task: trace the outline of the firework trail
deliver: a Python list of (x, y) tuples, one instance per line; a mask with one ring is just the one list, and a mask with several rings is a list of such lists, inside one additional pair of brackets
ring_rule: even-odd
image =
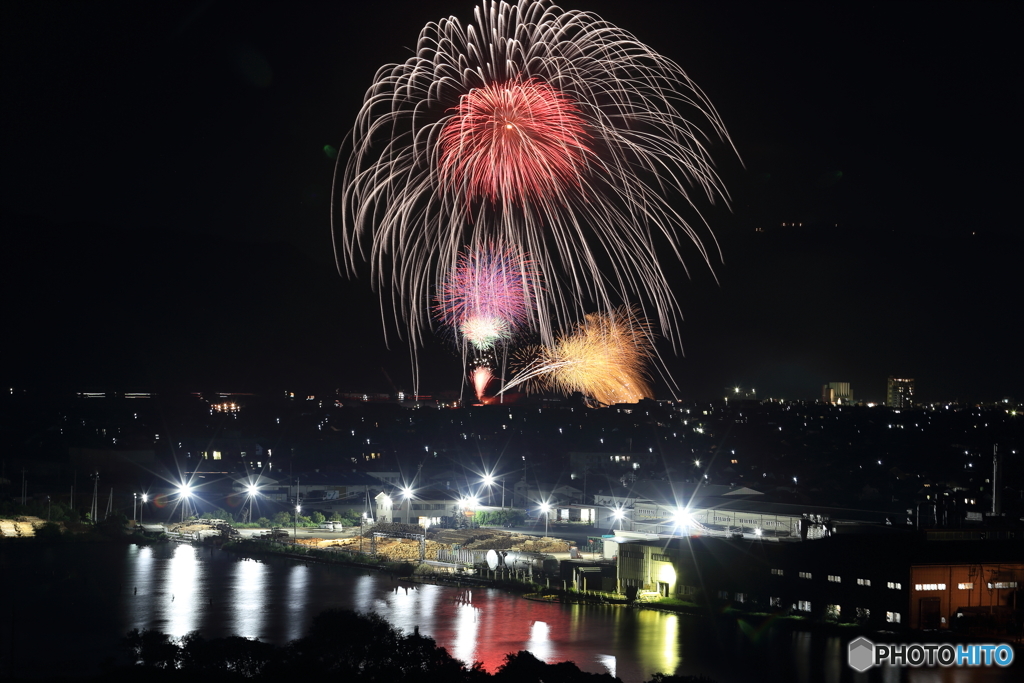
[[(528, 311), (528, 322), (540, 331), (542, 343), (552, 344), (555, 326), (580, 319), (587, 301), (608, 312), (620, 301), (639, 301), (667, 337), (674, 338), (679, 317), (676, 301), (657, 256), (659, 252), (682, 262), (684, 243), (692, 242), (701, 259), (710, 264), (710, 253), (700, 240), (706, 225), (696, 205), (727, 198), (706, 144), (718, 139), (733, 151), (724, 125), (708, 99), (675, 62), (658, 54), (629, 33), (589, 12), (564, 11), (546, 1), (520, 0), (516, 3), (483, 2), (468, 25), (453, 17), (428, 24), (421, 32), (412, 58), (381, 68), (367, 93), (349, 139), (348, 162), (339, 161), (337, 255), (339, 268), (355, 274), (360, 259), (369, 261), (375, 287), (391, 290), (396, 317), (407, 325), (415, 348), (431, 320), (423, 303), (458, 270), (462, 245), (515, 244), (535, 260), (538, 279), (549, 284)], [(689, 220), (674, 207), (685, 206)]]
[(534, 306), (536, 286), (535, 266), (516, 248), (489, 244), (480, 248), (464, 250), (459, 256), (456, 265), (443, 282), (436, 298), (435, 313), (440, 322), (455, 329), (478, 351), (488, 351), (500, 342), (507, 341), (520, 326), (528, 322)]
[(638, 316), (634, 309), (623, 307), (608, 313), (591, 313), (569, 334), (560, 336), (553, 346), (537, 348), (533, 360), (525, 364), (512, 381), (502, 388), (502, 393), (520, 384), (533, 389), (544, 389), (565, 393), (580, 392), (598, 404), (635, 403), (645, 397), (653, 396), (647, 381), (647, 365), (654, 355), (653, 341), (649, 323)]

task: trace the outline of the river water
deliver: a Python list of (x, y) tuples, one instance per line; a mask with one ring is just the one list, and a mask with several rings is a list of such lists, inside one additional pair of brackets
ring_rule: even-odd
[(196, 630), (209, 639), (235, 634), (282, 645), (303, 635), (315, 615), (329, 607), (378, 612), (403, 631), (421, 630), (464, 662), (481, 661), (489, 672), (501, 665), (505, 654), (526, 649), (547, 662), (571, 660), (587, 671), (612, 673), (628, 683), (648, 680), (654, 672), (708, 675), (720, 683), (772, 680), (802, 683), (861, 681), (910, 681), (915, 683), (1019, 680), (1020, 669), (875, 669), (861, 675), (846, 667), (845, 649), (849, 638), (776, 628), (753, 630), (731, 621), (609, 606), (575, 606), (533, 602), (497, 589), (461, 589), (400, 583), (387, 574), (279, 558), (256, 562), (223, 551), (182, 544), (164, 544), (148, 547), (75, 543), (59, 545), (0, 544), (0, 677), (92, 676), (104, 660), (120, 661), (119, 640), (132, 628), (162, 631), (176, 637)]

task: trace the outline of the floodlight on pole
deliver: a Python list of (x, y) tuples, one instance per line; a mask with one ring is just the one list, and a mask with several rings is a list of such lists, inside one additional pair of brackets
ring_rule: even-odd
[(259, 488), (256, 484), (250, 483), (246, 489), (249, 500), (249, 523), (253, 523), (253, 501), (259, 494)]
[(406, 502), (406, 512), (403, 519), (404, 519), (405, 523), (411, 523), (411, 501), (414, 492), (412, 488), (404, 485), (401, 489), (402, 494)]
[(540, 506), (540, 511), (544, 514), (545, 524), (545, 537), (547, 536), (548, 530), (549, 512), (551, 508), (550, 504), (546, 503), (542, 503)]
[(690, 513), (684, 508), (678, 508), (673, 515), (675, 528), (687, 528), (693, 523), (693, 519)]
[(618, 521), (619, 525), (619, 530), (622, 531), (622, 522), (624, 518), (625, 514), (624, 510), (620, 508), (616, 508), (612, 514), (614, 519)]
[(186, 483), (184, 483), (179, 486), (178, 492), (181, 503), (181, 521), (184, 522), (189, 499), (192, 494), (192, 489), (190, 485)]
[(492, 492), (492, 488), (495, 483), (495, 479), (491, 474), (487, 474), (483, 476), (482, 481), (483, 486), (487, 487), (487, 495), (488, 505), (492, 504), (493, 499)]

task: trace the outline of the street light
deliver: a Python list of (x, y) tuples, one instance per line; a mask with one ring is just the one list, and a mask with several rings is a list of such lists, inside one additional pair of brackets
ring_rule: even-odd
[(483, 486), (487, 487), (488, 493), (488, 505), (492, 504), (492, 488), (495, 482), (494, 476), (488, 474), (483, 476), (482, 482)]
[(405, 523), (410, 523), (411, 513), (411, 501), (413, 494), (413, 489), (407, 486), (401, 488), (401, 492), (406, 502), (406, 512), (404, 518)]
[(619, 531), (623, 530), (622, 529), (622, 521), (625, 515), (624, 510), (617, 508), (612, 512), (614, 519), (618, 520), (619, 526)]
[(137, 501), (138, 495), (137, 493), (133, 493), (133, 521), (137, 521)]
[(259, 487), (255, 484), (249, 484), (246, 489), (249, 500), (249, 515), (248, 522), (251, 523), (253, 522), (252, 516), (253, 512), (253, 500), (259, 493)]
[(550, 504), (546, 503), (542, 503), (539, 508), (544, 515), (545, 523), (545, 538), (548, 534), (548, 522), (549, 518), (548, 513), (551, 508)]
[(684, 528), (688, 527), (693, 523), (693, 519), (690, 513), (684, 508), (678, 508), (673, 515), (674, 523), (675, 527), (678, 528), (682, 527)]
[(297, 498), (295, 509), (295, 515), (293, 529), (293, 543), (297, 542), (297, 518), (301, 510), (301, 506)]
[(141, 496), (141, 502), (139, 508), (138, 514), (139, 518), (138, 521), (141, 526), (142, 523), (142, 518), (144, 509), (144, 505), (148, 502), (148, 494), (144, 493)]
[(181, 506), (181, 522), (184, 522), (186, 514), (186, 509), (188, 506), (188, 501), (192, 494), (192, 488), (187, 484), (182, 484), (178, 491), (182, 505)]

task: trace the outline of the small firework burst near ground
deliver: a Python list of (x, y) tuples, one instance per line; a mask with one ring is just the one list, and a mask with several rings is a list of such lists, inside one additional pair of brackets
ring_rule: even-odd
[(639, 303), (666, 336), (674, 339), (680, 315), (661, 259), (679, 263), (689, 242), (699, 259), (709, 264), (718, 250), (703, 243), (711, 236), (699, 207), (727, 197), (712, 160), (712, 146), (734, 153), (723, 122), (706, 96), (675, 62), (661, 55), (628, 32), (587, 11), (565, 11), (547, 1), (521, 0), (513, 3), (483, 2), (467, 25), (453, 17), (426, 25), (409, 60), (381, 67), (367, 93), (339, 164), (336, 248), (339, 264), (354, 274), (363, 258), (369, 262), (375, 286), (391, 293), (400, 328), (418, 345), (431, 321), (426, 306), (432, 291), (453, 276), (463, 244), (515, 243), (536, 261), (537, 274), (550, 287), (536, 293), (537, 324), (543, 344), (552, 343), (555, 330), (580, 319), (586, 310), (611, 310), (622, 301)]
[(494, 377), (492, 370), (483, 364), (474, 368), (471, 373), (471, 378), (477, 400), (482, 403), (485, 397), (487, 386), (493, 381)]
[(567, 394), (578, 391), (599, 404), (634, 403), (645, 397), (653, 396), (647, 381), (647, 367), (653, 356), (654, 348), (649, 324), (637, 315), (635, 310), (623, 307), (610, 312), (589, 314), (571, 333), (559, 337), (553, 346), (535, 349), (532, 357), (503, 389), (502, 393), (520, 384), (534, 390), (549, 390)]
[(475, 248), (468, 248), (461, 252), (455, 266), (442, 284), (436, 300), (435, 313), (440, 322), (457, 330), (460, 335), (478, 351), (490, 350), (497, 344), (508, 341), (517, 329), (531, 320), (535, 300), (536, 282), (531, 261), (516, 248), (490, 244)]

